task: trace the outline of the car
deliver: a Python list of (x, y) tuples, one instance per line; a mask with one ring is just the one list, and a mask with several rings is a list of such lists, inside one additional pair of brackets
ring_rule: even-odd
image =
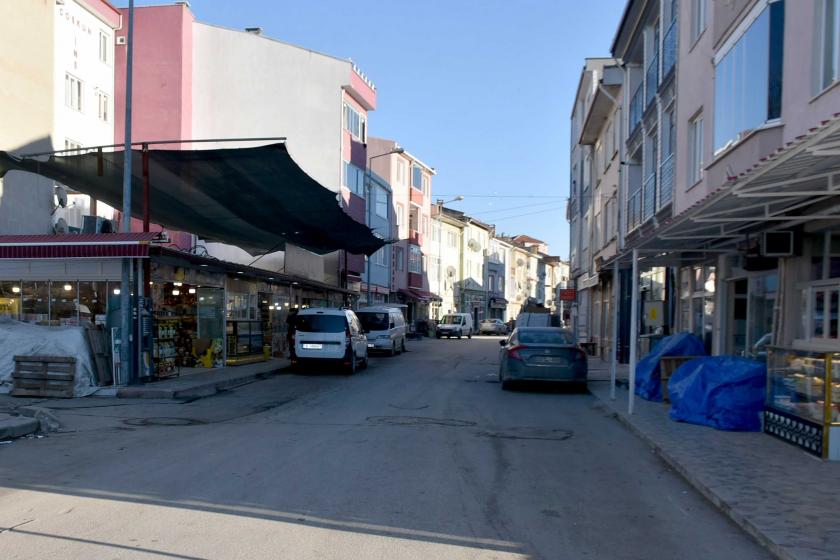
[(402, 313), (397, 307), (391, 307), (387, 306), (373, 306), (359, 309), (356, 313), (367, 339), (367, 347), (369, 352), (376, 351), (388, 352), (391, 357), (405, 351), (406, 329), (406, 323)]
[(500, 319), (485, 319), (480, 322), (479, 331), (480, 334), (506, 335), (508, 331), (507, 325)]
[(337, 363), (343, 366), (349, 374), (354, 374), (359, 367), (366, 367), (368, 363), (368, 351), (367, 340), (358, 317), (352, 310), (335, 308), (306, 308), (299, 311), (294, 321), (295, 329), (293, 341), (292, 365), (296, 366), (308, 363), (322, 362)]
[(588, 361), (586, 353), (575, 343), (574, 335), (570, 330), (553, 327), (521, 327), (515, 329), (507, 339), (499, 341), (501, 346), (498, 377), (503, 389), (510, 389), (512, 382), (529, 381), (554, 382), (568, 384), (579, 389), (585, 389), (588, 375)]
[(471, 314), (467, 313), (451, 313), (443, 316), (443, 317), (436, 327), (435, 335), (438, 339), (444, 337), (450, 338), (456, 336), (459, 340), (463, 336), (471, 337), (474, 331), (473, 319)]

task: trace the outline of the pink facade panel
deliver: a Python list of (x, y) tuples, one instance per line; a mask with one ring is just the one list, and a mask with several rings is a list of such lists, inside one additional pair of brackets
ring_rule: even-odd
[(351, 69), (350, 76), (350, 92), (357, 101), (364, 105), (367, 110), (375, 110), (377, 97), (376, 92), (372, 85), (366, 81), (355, 71)]

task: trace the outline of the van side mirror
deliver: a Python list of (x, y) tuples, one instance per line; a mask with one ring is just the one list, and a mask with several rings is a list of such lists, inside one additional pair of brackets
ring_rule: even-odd
[(501, 346), (505, 346), (506, 344), (506, 340), (502, 339), (504, 340), (499, 340), (499, 345)]

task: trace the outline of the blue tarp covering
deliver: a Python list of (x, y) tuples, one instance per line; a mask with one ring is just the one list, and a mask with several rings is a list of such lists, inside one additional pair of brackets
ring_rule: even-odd
[(672, 376), (669, 383), (669, 393), (672, 404), (670, 417), (674, 420), (710, 426), (722, 430), (761, 431), (760, 417), (764, 407), (765, 397), (766, 367), (763, 362), (735, 356), (716, 356), (694, 359), (680, 366)]
[(635, 393), (642, 398), (654, 401), (662, 401), (663, 396), (660, 378), (660, 358), (664, 356), (705, 356), (705, 351), (703, 342), (693, 334), (687, 333), (679, 333), (665, 337), (657, 343), (651, 351), (636, 364), (636, 384)]

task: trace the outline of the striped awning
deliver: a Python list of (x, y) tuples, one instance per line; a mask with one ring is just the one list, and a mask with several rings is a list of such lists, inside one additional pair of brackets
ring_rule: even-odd
[(63, 234), (47, 235), (0, 235), (0, 259), (56, 259), (79, 258), (145, 258), (149, 256), (149, 247), (159, 234), (155, 232), (140, 233)]

